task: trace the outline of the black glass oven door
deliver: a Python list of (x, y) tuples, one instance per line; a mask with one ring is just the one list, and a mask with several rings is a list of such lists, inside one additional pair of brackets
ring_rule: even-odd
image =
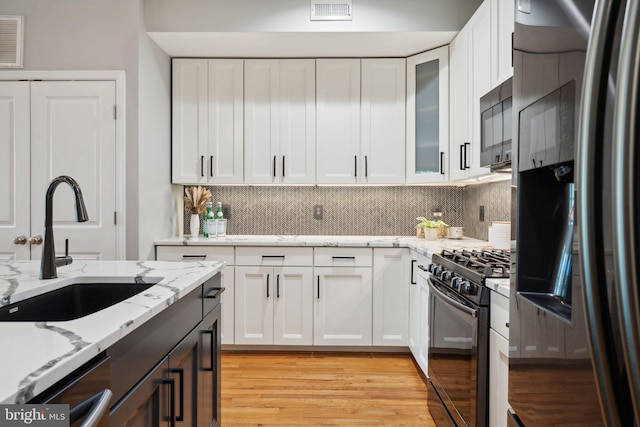
[(430, 291), (429, 373), (436, 389), (440, 390), (440, 396), (451, 415), (455, 419), (462, 418), (467, 426), (475, 426), (477, 413), (477, 354), (478, 322), (477, 316), (478, 310), (463, 298), (454, 294), (432, 278), (429, 280)]

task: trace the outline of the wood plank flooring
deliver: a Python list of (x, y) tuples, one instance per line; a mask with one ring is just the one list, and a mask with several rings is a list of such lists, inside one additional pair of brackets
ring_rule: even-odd
[(427, 388), (409, 355), (397, 355), (362, 353), (284, 353), (258, 352), (240, 353), (227, 351), (222, 353), (222, 423), (223, 427), (244, 426), (380, 426), (385, 425), (435, 427), (427, 408)]

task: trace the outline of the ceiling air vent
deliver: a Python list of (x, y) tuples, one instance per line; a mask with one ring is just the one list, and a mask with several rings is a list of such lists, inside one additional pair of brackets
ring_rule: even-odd
[(343, 0), (338, 2), (311, 0), (311, 21), (340, 20), (352, 20), (352, 0)]
[(8, 16), (0, 15), (0, 68), (22, 68), (23, 64), (23, 40), (24, 20), (24, 16)]

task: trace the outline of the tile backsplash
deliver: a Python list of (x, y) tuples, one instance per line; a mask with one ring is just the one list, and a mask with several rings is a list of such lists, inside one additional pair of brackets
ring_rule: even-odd
[[(462, 187), (442, 186), (325, 187), (321, 186), (214, 186), (206, 187), (212, 192), (214, 205), (219, 200), (229, 213), (227, 234), (337, 235), (415, 235), (416, 216), (431, 218), (433, 210), (442, 210), (444, 221), (453, 226), (464, 226), (466, 236), (487, 240), (488, 228), (492, 221), (510, 220), (510, 181)], [(323, 205), (323, 219), (318, 220), (313, 217), (314, 205)], [(479, 205), (485, 205), (485, 222), (478, 221)], [(185, 234), (190, 233), (188, 216), (185, 212), (184, 221)]]
[[(207, 187), (212, 193), (214, 202), (221, 201), (225, 209), (229, 208), (228, 234), (334, 235), (415, 235), (416, 216), (432, 217), (431, 212), (438, 208), (442, 210), (444, 220), (453, 225), (461, 225), (463, 221), (463, 188), (450, 186), (333, 187), (311, 186), (213, 186)], [(315, 205), (323, 205), (323, 219), (317, 221), (313, 215)], [(185, 213), (185, 233), (189, 233), (189, 222)]]
[[(464, 216), (465, 235), (483, 240), (488, 240), (488, 227), (495, 221), (511, 221), (511, 180), (502, 181), (478, 185), (468, 186), (464, 188)], [(484, 206), (484, 221), (480, 222), (479, 215), (481, 205)]]

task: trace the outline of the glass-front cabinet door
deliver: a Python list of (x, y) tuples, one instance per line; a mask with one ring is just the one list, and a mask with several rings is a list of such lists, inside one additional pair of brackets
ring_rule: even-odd
[(448, 69), (449, 47), (445, 46), (407, 58), (407, 183), (447, 182), (449, 174), (448, 168), (449, 142), (449, 73)]

